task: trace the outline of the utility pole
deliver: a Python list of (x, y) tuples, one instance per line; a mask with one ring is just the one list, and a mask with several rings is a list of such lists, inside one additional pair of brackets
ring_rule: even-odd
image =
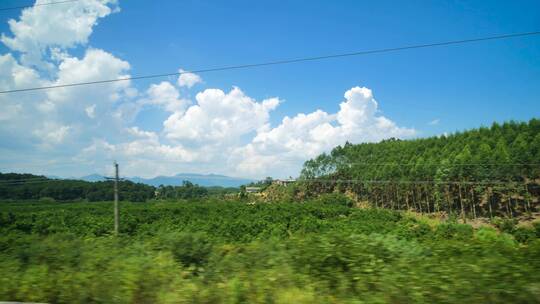
[(114, 231), (115, 235), (118, 235), (119, 227), (119, 214), (118, 199), (119, 199), (118, 195), (118, 191), (119, 171), (119, 167), (115, 160), (114, 164), (115, 168), (114, 190)]

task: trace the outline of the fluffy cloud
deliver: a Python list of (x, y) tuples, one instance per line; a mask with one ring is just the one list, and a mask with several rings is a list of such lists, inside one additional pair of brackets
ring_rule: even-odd
[(195, 84), (203, 82), (200, 76), (196, 74), (192, 73), (185, 73), (186, 71), (182, 69), (179, 70), (180, 75), (178, 78), (178, 85), (181, 87), (185, 87), (190, 88), (194, 86)]
[(208, 161), (203, 154), (197, 153), (201, 151), (188, 150), (178, 144), (174, 145), (161, 143), (158, 133), (142, 130), (137, 127), (132, 127), (124, 129), (125, 136), (124, 141), (116, 143), (111, 143), (104, 139), (100, 138), (95, 138), (92, 143), (83, 149), (75, 158), (80, 161), (91, 161), (97, 159), (112, 161), (113, 160), (121, 160), (123, 165), (122, 172), (127, 175), (136, 176), (151, 177), (162, 174), (176, 174), (179, 168), (184, 168), (191, 163)]
[(67, 136), (72, 127), (65, 125), (59, 125), (55, 123), (51, 122), (45, 122), (41, 128), (34, 131), (34, 134), (42, 139), (44, 147), (50, 147), (62, 143)]
[[(273, 98), (258, 102), (246, 95), (237, 87), (226, 93), (217, 89), (206, 89), (195, 96), (197, 103), (183, 112), (174, 112), (164, 123), (163, 139), (157, 133), (142, 131), (136, 128), (128, 131), (138, 139), (114, 146), (116, 152), (131, 160), (128, 170), (148, 172), (172, 173), (189, 168), (213, 170), (241, 176), (258, 177), (269, 175), (283, 177), (297, 174), (304, 160), (315, 156), (347, 141), (354, 143), (378, 141), (390, 137), (407, 138), (415, 135), (415, 130), (398, 126), (391, 120), (378, 114), (378, 105), (370, 89), (355, 87), (344, 93), (345, 100), (341, 102), (339, 111), (332, 114), (319, 110), (306, 114), (300, 113), (293, 117), (285, 117), (280, 124), (273, 128), (269, 126), (270, 113), (280, 104), (279, 99)], [(154, 168), (140, 159), (156, 160)], [(163, 144), (168, 138), (173, 143)], [(248, 141), (243, 143), (242, 138)]]
[(255, 131), (268, 127), (270, 111), (274, 110), (281, 102), (275, 97), (258, 102), (247, 96), (238, 88), (234, 87), (230, 92), (226, 93), (218, 89), (206, 89), (196, 95), (197, 104), (188, 108), (185, 113), (175, 112), (164, 122), (164, 131), (168, 139), (179, 140), (193, 144), (201, 145), (235, 143), (243, 136)]
[[(86, 86), (63, 87), (46, 91), (46, 98), (41, 102), (39, 109), (45, 112), (40, 114), (48, 120), (52, 120), (57, 123), (70, 125), (77, 139), (82, 142), (88, 140), (97, 135), (104, 136), (112, 136), (113, 130), (121, 127), (129, 113), (128, 105), (133, 103), (131, 81), (116, 82)], [(57, 77), (52, 85), (57, 85), (93, 81), (101, 79), (116, 79), (129, 77), (128, 71), (130, 67), (129, 63), (118, 58), (107, 52), (97, 49), (87, 49), (82, 58), (72, 57), (66, 57), (59, 63)]]
[[(51, 159), (59, 157), (66, 158), (78, 153), (94, 137), (116, 141), (123, 135), (118, 131), (136, 115), (137, 107), (133, 101), (138, 94), (128, 81), (90, 86), (65, 87), (57, 89), (0, 95), (0, 138), (1, 146), (13, 155), (24, 155), (33, 154)], [(105, 79), (115, 79), (129, 77), (130, 64), (105, 51), (97, 49), (81, 49), (83, 55), (79, 58), (68, 53), (70, 49), (79, 46), (84, 46), (99, 18), (105, 17), (111, 13), (116, 0), (82, 0), (73, 3), (50, 6), (37, 6), (23, 10), (19, 20), (9, 20), (11, 35), (2, 34), (1, 41), (13, 52), (0, 55), (0, 90), (8, 90), (42, 86), (58, 85)]]
[[(372, 142), (391, 137), (403, 138), (415, 135), (415, 129), (398, 127), (395, 123), (383, 116), (377, 114), (378, 104), (374, 98), (371, 90), (364, 87), (353, 87), (344, 94), (345, 100), (340, 105), (340, 110), (335, 114), (329, 114), (321, 110), (308, 114), (299, 114), (292, 118), (285, 117), (279, 126), (274, 128), (259, 132), (250, 143), (243, 147), (236, 149), (238, 168), (240, 172), (261, 174), (271, 172), (275, 174), (292, 174), (297, 173), (302, 161), (315, 156), (347, 141), (354, 143), (365, 142)], [(276, 168), (276, 164), (280, 164), (285, 170)]]
[[(0, 129), (0, 136), (9, 142), (22, 141), (32, 143), (38, 147), (47, 148), (62, 143), (68, 138), (78, 141), (84, 141), (92, 137), (91, 133), (97, 133), (101, 135), (110, 134), (112, 129), (120, 127), (122, 118), (115, 114), (120, 111), (122, 103), (129, 103), (133, 93), (129, 81), (123, 81), (93, 86), (85, 86), (67, 87), (51, 90), (0, 95), (1, 110), (0, 120), (7, 122)], [(56, 79), (52, 81), (41, 78), (35, 69), (19, 64), (12, 54), (0, 55), (0, 70), (8, 72), (0, 74), (0, 89), (4, 90), (49, 85), (58, 85), (97, 80), (105, 78), (111, 79), (128, 77), (129, 64), (102, 50), (94, 49), (88, 49), (82, 58), (64, 56), (57, 68)], [(74, 141), (70, 145), (78, 146)]]
[(24, 88), (37, 85), (42, 85), (46, 83), (40, 79), (39, 74), (33, 69), (19, 64), (12, 54), (0, 55), (0, 69), (3, 73), (0, 73), (0, 89), (5, 90)]
[[(66, 48), (72, 47), (78, 44), (86, 44), (99, 18), (102, 18), (110, 14), (114, 10), (108, 4), (115, 4), (117, 0), (82, 0), (77, 2), (55, 5), (50, 5), (36, 6), (23, 10), (21, 15), (18, 21), (12, 19), (8, 21), (10, 29), (13, 34), (12, 38), (2, 33), (1, 41), (8, 47), (14, 51), (23, 52), (22, 61), (27, 64), (42, 66), (42, 58), (45, 52), (55, 47)], [(50, 2), (45, 0), (37, 0), (35, 4), (45, 3)], [(58, 54), (58, 48), (54, 50)]]
[[(24, 88), (38, 85), (48, 85), (48, 82), (40, 79), (39, 74), (34, 69), (20, 65), (14, 57), (10, 54), (0, 55), (0, 90), (8, 90)], [(0, 120), (7, 121), (9, 120), (18, 121), (24, 120), (24, 118), (36, 105), (40, 98), (43, 98), (44, 94), (40, 92), (35, 92), (31, 94), (0, 94), (0, 104), (2, 108), (0, 110)]]
[(188, 104), (190, 103), (189, 100), (183, 99), (180, 98), (180, 94), (176, 88), (169, 82), (164, 81), (158, 84), (152, 84), (149, 88), (146, 93), (148, 97), (141, 101), (143, 104), (156, 105), (161, 107), (170, 112), (183, 112)]
[[(129, 74), (126, 73), (130, 66), (128, 62), (119, 59), (109, 53), (99, 49), (88, 49), (83, 58), (69, 57), (65, 58), (58, 66), (58, 75), (56, 80), (52, 85), (59, 85), (83, 82), (88, 82), (105, 79), (117, 79), (129, 77)], [(74, 95), (87, 96), (95, 96), (97, 93), (107, 101), (115, 101), (119, 99), (120, 91), (129, 87), (131, 81), (121, 81), (104, 84), (89, 86), (63, 87), (48, 91), (49, 99), (59, 102), (67, 102), (74, 101)], [(92, 99), (91, 97), (84, 99)]]
[[(379, 140), (390, 137), (414, 137), (415, 130), (401, 127), (378, 112), (379, 105), (368, 88), (354, 87), (347, 91), (337, 113), (329, 113), (322, 110), (283, 118), (280, 123), (272, 127), (270, 118), (273, 112), (281, 103), (280, 99), (273, 98), (257, 101), (235, 86), (228, 92), (214, 88), (207, 88), (197, 94), (193, 102), (180, 95), (181, 88), (190, 88), (203, 81), (197, 74), (187, 73), (179, 76), (176, 84), (166, 81), (153, 84), (139, 92), (129, 80), (85, 86), (70, 86), (44, 91), (26, 92), (22, 94), (0, 94), (0, 148), (10, 153), (9, 159), (0, 154), (0, 161), (12, 163), (18, 155), (36, 154), (36, 159), (50, 159), (63, 164), (70, 158), (79, 171), (50, 172), (45, 173), (72, 175), (85, 170), (84, 174), (102, 170), (114, 160), (121, 161), (123, 173), (127, 175), (152, 176), (162, 174), (175, 174), (183, 171), (227, 174), (252, 177), (297, 175), (303, 161), (348, 141), (354, 143)], [(130, 64), (102, 49), (84, 48), (98, 20), (112, 13), (116, 0), (81, 0), (64, 5), (42, 6), (25, 9), (18, 21), (9, 20), (12, 36), (2, 35), (1, 41), (14, 52), (0, 56), (0, 90), (7, 90), (41, 86), (58, 85), (129, 77)], [(143, 115), (142, 107), (152, 107), (167, 119), (157, 122), (151, 132), (141, 129), (137, 115)], [(71, 54), (72, 48), (78, 46), (77, 55)]]
[[(36, 119), (36, 109), (46, 96), (43, 92), (31, 92), (27, 94), (22, 93), (4, 94), (0, 94), (0, 133), (0, 144), (1, 146), (22, 144), (28, 136), (33, 136), (32, 131), (36, 129), (40, 120)], [(9, 90), (49, 84), (47, 81), (40, 79), (39, 75), (34, 69), (20, 65), (12, 54), (0, 55), (0, 90)]]
[(180, 145), (173, 146), (160, 143), (158, 135), (155, 132), (143, 131), (136, 127), (132, 128), (128, 129), (128, 133), (135, 137), (135, 140), (133, 140), (118, 144), (115, 147), (120, 156), (124, 156), (149, 159), (155, 160), (156, 159), (162, 159), (163, 161), (172, 160), (180, 162), (190, 162), (198, 159), (197, 154), (185, 149)]

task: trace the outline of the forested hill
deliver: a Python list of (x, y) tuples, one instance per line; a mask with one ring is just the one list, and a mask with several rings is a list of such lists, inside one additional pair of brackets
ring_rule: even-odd
[[(90, 182), (78, 180), (52, 179), (46, 177), (29, 174), (5, 173), (0, 173), (0, 198), (5, 199), (25, 200), (30, 199), (41, 199), (45, 198), (65, 201), (66, 200), (72, 200), (105, 201), (113, 199), (113, 181)], [(146, 200), (154, 197), (155, 188), (147, 185), (134, 183), (129, 181), (121, 181), (119, 184), (119, 196), (121, 200), (128, 200), (137, 202)]]
[(490, 127), (483, 127), (450, 135), (411, 140), (388, 139), (378, 143), (348, 144), (334, 148), (329, 154), (323, 154), (305, 163), (300, 176), (305, 179), (319, 178), (340, 179), (349, 179), (369, 181), (526, 181), (540, 178), (540, 119), (533, 119), (528, 122), (516, 122), (512, 121), (501, 124), (495, 123)]
[(371, 205), (395, 209), (403, 209), (424, 212), (444, 211), (451, 213), (459, 213), (462, 217), (493, 216), (506, 216), (511, 217), (517, 214), (536, 212), (540, 203), (540, 120), (533, 119), (528, 122), (508, 122), (457, 133), (451, 135), (411, 140), (402, 140), (390, 139), (378, 143), (348, 144), (334, 148), (329, 154), (323, 154), (305, 163), (301, 175), (299, 192), (309, 196), (330, 192), (346, 192)]
[[(23, 200), (33, 200), (37, 199), (44, 200), (74, 201), (75, 200), (98, 201), (108, 201), (113, 200), (113, 181), (98, 181), (92, 182), (80, 180), (60, 179), (54, 179), (36, 175), (28, 174), (6, 173), (0, 173), (0, 199)], [(185, 180), (180, 186), (165, 186), (161, 185), (157, 187), (141, 183), (137, 183), (127, 180), (121, 180), (118, 185), (119, 193), (119, 199), (136, 202), (142, 202), (151, 199), (176, 200), (183, 199), (195, 199), (210, 196), (215, 196), (219, 197), (229, 194), (238, 192), (239, 188), (207, 187), (203, 187)]]

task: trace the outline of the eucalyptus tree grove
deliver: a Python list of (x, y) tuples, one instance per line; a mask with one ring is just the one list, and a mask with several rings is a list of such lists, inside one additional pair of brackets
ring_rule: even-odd
[(307, 193), (313, 194), (336, 191), (349, 192), (360, 200), (367, 201), (374, 206), (396, 209), (410, 209), (422, 212), (432, 212), (443, 211), (457, 213), (464, 217), (470, 217), (502, 215), (511, 217), (519, 213), (527, 213), (535, 211), (538, 206), (540, 193), (540, 120), (534, 118), (528, 122), (508, 122), (452, 134), (420, 139), (409, 140), (389, 139), (377, 143), (345, 144), (306, 162), (302, 170), (299, 186)]

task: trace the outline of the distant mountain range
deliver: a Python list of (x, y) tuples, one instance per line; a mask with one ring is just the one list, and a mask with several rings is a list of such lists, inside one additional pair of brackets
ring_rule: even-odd
[[(255, 181), (255, 180), (243, 178), (231, 177), (223, 175), (211, 174), (180, 173), (174, 176), (158, 176), (153, 178), (129, 177), (123, 178), (136, 183), (142, 183), (154, 186), (164, 185), (177, 186), (182, 185), (182, 181), (188, 181), (192, 183), (207, 187), (211, 186), (232, 187), (237, 187)], [(92, 174), (78, 178), (78, 179), (91, 182), (104, 181), (105, 177), (98, 174)]]

